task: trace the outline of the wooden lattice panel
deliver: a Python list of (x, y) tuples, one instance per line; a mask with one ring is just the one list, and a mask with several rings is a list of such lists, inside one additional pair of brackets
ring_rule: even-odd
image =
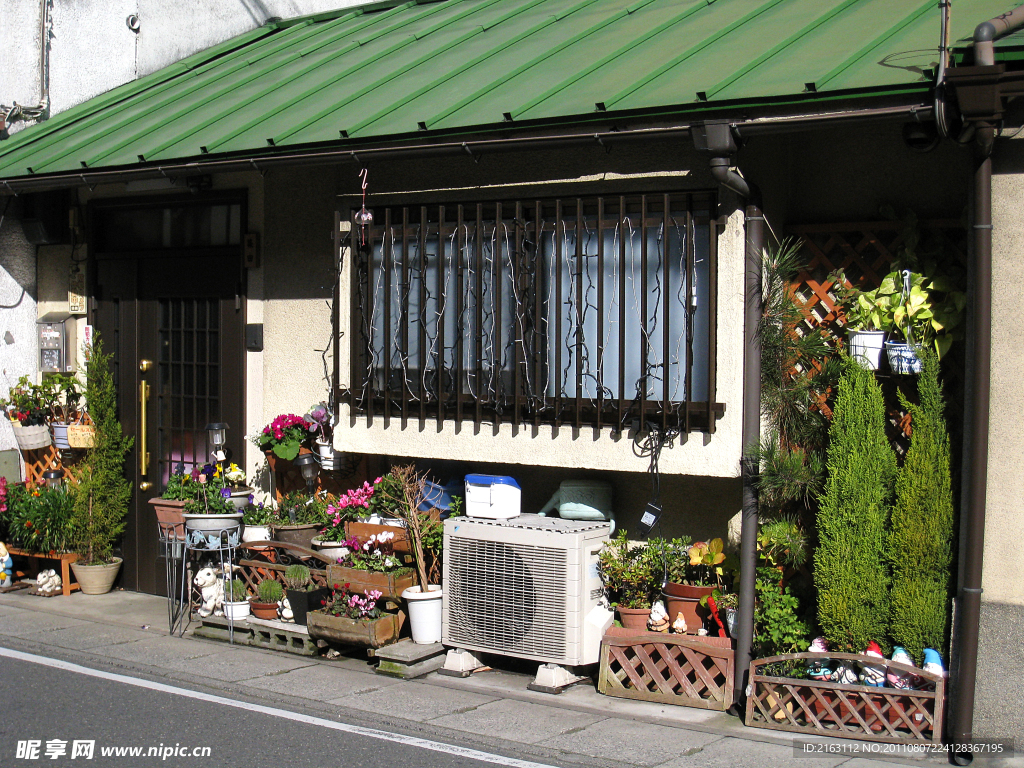
[[(851, 654), (829, 654), (801, 653), (754, 660), (750, 669), (751, 694), (747, 701), (745, 722), (748, 726), (787, 731), (893, 743), (941, 743), (945, 684), (944, 677), (888, 660)], [(902, 689), (837, 683), (763, 675), (765, 665), (795, 663), (801, 666), (809, 660), (821, 660), (826, 658), (834, 662), (841, 660), (917, 675), (921, 682), (918, 689)]]
[(730, 640), (641, 631), (611, 626), (603, 638), (598, 689), (603, 694), (633, 699), (723, 711), (732, 705), (734, 654)]
[(48, 470), (61, 468), (61, 462), (58, 449), (52, 444), (43, 448), (31, 450), (22, 450), (22, 455), (25, 467), (25, 479), (29, 484), (38, 485), (43, 483), (43, 473)]
[(281, 542), (260, 541), (242, 544), (238, 548), (238, 568), (234, 576), (243, 581), (254, 595), (260, 582), (266, 579), (279, 581), (285, 588), (284, 573), (288, 566), (294, 564), (302, 564), (309, 568), (313, 585), (318, 588), (329, 586), (326, 567), (334, 562), (314, 551), (299, 546)]

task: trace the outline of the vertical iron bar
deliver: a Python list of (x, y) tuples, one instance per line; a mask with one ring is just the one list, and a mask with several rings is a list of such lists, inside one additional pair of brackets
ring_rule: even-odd
[(545, 282), (546, 272), (542, 275), (541, 270), (545, 269), (546, 260), (542, 257), (543, 251), (543, 210), (541, 201), (535, 200), (535, 239), (534, 262), (532, 273), (534, 292), (534, 361), (534, 427), (539, 427), (541, 419), (541, 411), (546, 405), (547, 393), (543, 375), (546, 364), (547, 345), (545, 343), (546, 335), (542, 330), (542, 322), (546, 331), (548, 323), (543, 314), (546, 288)]
[(685, 379), (685, 400), (684, 407), (685, 435), (689, 434), (692, 429), (691, 414), (691, 405), (693, 394), (693, 342), (695, 313), (694, 308), (695, 290), (695, 234), (696, 228), (693, 221), (692, 202), (692, 197), (687, 194), (686, 218), (685, 222), (686, 240), (685, 311), (686, 358)]
[(426, 251), (428, 222), (427, 206), (421, 206), (418, 244), (419, 260), (418, 268), (419, 296), (419, 315), (417, 324), (418, 350), (417, 348), (418, 365), (414, 368), (417, 369), (419, 405), (419, 426), (421, 430), (425, 427), (427, 390), (425, 383), (425, 376), (427, 361), (427, 353), (426, 312), (428, 259)]
[(716, 378), (717, 340), (717, 195), (709, 201), (708, 300), (708, 349), (707, 353), (708, 365), (707, 400), (707, 434), (714, 434), (716, 430), (716, 417), (715, 406), (717, 382)]
[[(555, 404), (554, 423), (556, 428), (561, 425), (562, 407), (562, 367), (561, 363), (562, 339), (562, 314), (563, 309), (562, 298), (562, 247), (565, 233), (561, 200), (556, 200), (554, 231), (555, 246), (553, 256), (555, 260), (555, 280), (554, 303), (555, 323), (554, 344)], [(561, 228), (562, 236), (558, 235)]]
[[(492, 362), (492, 377), (496, 378), (495, 395), (495, 425), (499, 426), (502, 422), (502, 412), (506, 395), (503, 385), (504, 367), (504, 352), (502, 314), (503, 292), (503, 265), (502, 254), (503, 250), (502, 203), (497, 202), (493, 234), (492, 259), (493, 278), (492, 285), (492, 296), (494, 304), (493, 331), (495, 342), (495, 358)], [(498, 375), (493, 375), (496, 369)]]
[(453, 261), (457, 282), (456, 301), (457, 305), (455, 333), (456, 337), (455, 387), (456, 391), (456, 420), (457, 424), (461, 423), (463, 416), (464, 384), (463, 378), (464, 374), (465, 329), (462, 325), (465, 308), (465, 292), (464, 271), (462, 261), (463, 247), (469, 247), (463, 235), (464, 213), (464, 207), (460, 204), (457, 209), (456, 237), (454, 245), (455, 249)]
[(584, 227), (582, 198), (577, 198), (575, 231), (576, 243), (576, 313), (577, 311), (575, 340), (576, 358), (576, 371), (575, 426), (578, 431), (581, 427), (583, 376), (583, 369), (582, 364), (584, 331), (582, 324), (584, 314), (583, 260), (583, 235)]
[(522, 416), (522, 404), (523, 382), (522, 370), (524, 345), (524, 326), (523, 317), (524, 307), (521, 300), (522, 282), (520, 278), (522, 272), (523, 246), (523, 210), (522, 201), (516, 200), (515, 207), (514, 231), (515, 253), (510, 259), (512, 270), (513, 301), (515, 302), (514, 323), (514, 394), (513, 435), (518, 434)]
[(442, 312), (442, 306), (447, 313), (447, 297), (445, 292), (448, 276), (445, 270), (447, 262), (445, 258), (446, 236), (446, 219), (445, 208), (442, 204), (438, 210), (437, 286), (436, 311), (436, 326), (435, 331), (437, 354), (435, 365), (437, 413), (437, 431), (441, 432), (446, 414), (449, 394), (444, 386), (444, 376), (446, 372), (445, 359), (445, 319)]
[[(198, 298), (189, 302), (192, 319), (192, 343), (191, 358), (189, 362), (192, 377), (191, 404), (192, 417), (189, 428), (192, 434), (193, 446), (199, 442), (197, 426), (197, 412), (198, 390), (197, 373), (198, 365), (197, 361), (198, 335), (197, 327), (198, 323)], [(204, 455), (209, 455), (206, 451), (207, 445), (203, 439)], [(207, 463), (204, 458), (201, 464)]]
[(626, 200), (625, 196), (620, 196), (619, 201), (619, 262), (620, 266), (619, 305), (618, 354), (619, 359), (618, 380), (618, 396), (619, 400), (618, 417), (618, 429), (623, 429), (627, 405), (625, 376), (626, 350), (626, 334), (625, 330), (626, 314), (625, 310), (626, 300), (626, 229), (627, 225)]
[(670, 222), (671, 196), (666, 193), (663, 198), (662, 245), (663, 274), (662, 287), (660, 294), (663, 321), (662, 348), (663, 392), (661, 408), (661, 422), (663, 435), (667, 429), (671, 397), (670, 386), (670, 367), (671, 357), (669, 352), (671, 343), (670, 330), (670, 290), (671, 286), (670, 277)]
[[(394, 260), (394, 250), (391, 242), (393, 231), (392, 211), (388, 207), (385, 211), (385, 224), (382, 236), (381, 263), (383, 278), (382, 312), (383, 316), (382, 355), (382, 363), (383, 380), (381, 391), (384, 399), (383, 406), (383, 416), (385, 429), (390, 426), (391, 410), (390, 384), (391, 380), (391, 348), (393, 340), (391, 317), (392, 294), (391, 271)], [(367, 259), (369, 274), (367, 281), (369, 300), (374, 302), (376, 294), (373, 290), (373, 226), (370, 230), (371, 234)], [(375, 387), (371, 387), (371, 392), (368, 402), (370, 423), (372, 423), (374, 392)], [(370, 368), (371, 383), (376, 381), (377, 372)], [(373, 315), (372, 304), (369, 321)], [(370, 330), (372, 344), (372, 328)]]
[[(647, 301), (648, 297), (648, 257), (647, 234), (647, 195), (641, 195), (640, 231), (641, 245), (641, 266), (640, 271), (642, 281), (640, 291), (641, 338), (640, 351), (641, 357), (640, 361), (641, 365), (639, 382), (640, 386), (638, 390), (641, 428), (645, 426), (647, 405), (647, 376), (649, 372), (650, 344), (649, 346)], [(636, 280), (634, 276), (634, 290), (636, 285)]]
[(476, 207), (475, 258), (477, 268), (475, 279), (476, 294), (475, 299), (475, 326), (476, 352), (474, 361), (476, 397), (475, 427), (478, 431), (482, 422), (482, 403), (484, 394), (482, 390), (483, 377), (482, 372), (483, 339), (482, 316), (483, 254), (483, 205), (479, 202)]
[(604, 405), (604, 329), (606, 312), (604, 290), (605, 277), (603, 237), (604, 203), (604, 197), (599, 197), (597, 201), (597, 216), (598, 260), (597, 273), (598, 277), (597, 296), (597, 387), (595, 431), (595, 436), (599, 436), (602, 428), (602, 421)]
[(399, 356), (404, 362), (402, 369), (402, 386), (401, 419), (402, 430), (406, 429), (408, 420), (408, 405), (410, 390), (408, 379), (409, 366), (411, 362), (409, 355), (409, 321), (411, 316), (408, 311), (408, 302), (411, 292), (409, 286), (409, 246), (408, 242), (409, 222), (409, 207), (403, 207), (402, 226), (402, 273), (401, 284), (399, 288), (399, 317), (402, 321), (399, 328), (401, 338)]

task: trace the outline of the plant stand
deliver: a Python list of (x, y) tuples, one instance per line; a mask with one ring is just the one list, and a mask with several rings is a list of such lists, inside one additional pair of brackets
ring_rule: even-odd
[[(831, 653), (800, 653), (753, 660), (750, 670), (751, 695), (747, 699), (745, 722), (749, 726), (777, 730), (891, 743), (941, 744), (945, 685), (944, 677), (889, 660), (853, 654)], [(794, 662), (805, 664), (808, 660), (850, 661), (918, 676), (926, 689), (899, 689), (780, 677), (763, 674), (763, 669), (767, 664)]]
[(730, 639), (632, 630), (613, 626), (607, 630), (602, 642), (598, 690), (605, 695), (713, 710), (724, 711), (733, 704), (734, 666), (734, 650)]
[[(80, 589), (79, 584), (71, 578), (70, 565), (78, 560), (78, 555), (67, 553), (60, 554), (56, 553), (43, 554), (39, 553), (32, 553), (13, 547), (8, 547), (8, 551), (12, 557), (23, 557), (41, 561), (59, 561), (63, 596), (69, 596), (72, 592)], [(33, 562), (35, 575), (41, 570), (39, 563)]]

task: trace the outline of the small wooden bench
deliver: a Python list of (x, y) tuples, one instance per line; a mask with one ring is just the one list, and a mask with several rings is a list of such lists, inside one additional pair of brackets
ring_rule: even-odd
[[(72, 592), (80, 589), (78, 582), (72, 580), (70, 565), (78, 560), (78, 555), (67, 553), (33, 553), (14, 547), (7, 547), (8, 551), (12, 557), (23, 557), (38, 560), (60, 561), (60, 572), (62, 583), (62, 594), (68, 597)], [(35, 571), (36, 575), (42, 569), (37, 567)]]

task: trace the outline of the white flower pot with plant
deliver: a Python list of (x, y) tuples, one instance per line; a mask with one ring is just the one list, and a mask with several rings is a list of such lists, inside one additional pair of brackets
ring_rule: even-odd
[(233, 621), (238, 621), (249, 617), (251, 613), (247, 590), (244, 583), (237, 578), (225, 585), (223, 604), (225, 617)]
[(841, 269), (827, 278), (834, 283), (832, 289), (837, 298), (836, 308), (844, 317), (848, 335), (849, 355), (863, 367), (870, 370), (878, 370), (885, 337), (885, 329), (891, 326), (892, 307), (891, 296), (879, 296), (879, 289), (863, 291), (853, 287)]

